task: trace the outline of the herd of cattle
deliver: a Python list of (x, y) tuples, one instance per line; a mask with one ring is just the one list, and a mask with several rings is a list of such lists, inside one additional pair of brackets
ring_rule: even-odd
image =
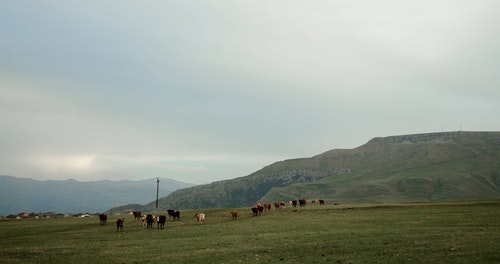
[[(132, 213), (136, 221), (140, 220), (143, 226), (145, 226), (149, 229), (152, 228), (156, 221), (158, 229), (164, 229), (167, 218), (166, 215), (153, 216), (155, 215), (149, 214), (143, 215), (141, 211), (134, 211)], [(253, 216), (259, 216), (264, 212), (268, 212), (272, 210), (272, 207), (274, 207), (274, 211), (278, 211), (284, 209), (288, 205), (282, 202), (277, 202), (272, 205), (269, 203), (258, 203), (254, 205), (251, 209)], [(302, 199), (298, 200), (293, 200), (289, 201), (288, 206), (293, 208), (298, 206), (301, 207), (305, 207), (307, 203), (306, 199)], [(176, 221), (180, 220), (180, 212), (169, 209), (167, 211), (168, 217), (172, 218), (172, 221)], [(194, 216), (199, 224), (205, 224), (205, 213), (196, 213)], [(116, 227), (118, 232), (123, 231), (123, 227), (125, 219), (120, 217), (116, 221)], [(100, 225), (106, 225), (107, 221), (108, 215), (104, 213), (99, 214)], [(320, 205), (320, 206), (325, 204), (324, 200), (312, 200), (312, 205)], [(230, 211), (233, 221), (238, 219), (238, 211)]]

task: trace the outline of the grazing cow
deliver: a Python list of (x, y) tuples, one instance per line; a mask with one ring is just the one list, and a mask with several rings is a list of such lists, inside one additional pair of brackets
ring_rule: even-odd
[(291, 201), (292, 203), (292, 207), (294, 207), (294, 209), (297, 205), (297, 200), (293, 200)]
[(153, 226), (154, 220), (154, 216), (150, 214), (149, 214), (146, 216), (147, 228), (152, 228)]
[(312, 205), (317, 205), (318, 203), (319, 202), (315, 199), (311, 201)]
[(274, 204), (274, 210), (277, 211), (280, 209), (280, 203), (276, 202)]
[(271, 209), (271, 204), (269, 203), (264, 203), (264, 206), (263, 204), (265, 212), (269, 212)]
[(173, 209), (168, 209), (167, 212), (169, 217), (173, 217), (174, 211)]
[(232, 218), (233, 220), (237, 220), (238, 216), (238, 212), (237, 211), (233, 211), (231, 212)]
[(100, 215), (99, 213), (99, 218), (101, 226), (102, 225), (106, 225), (107, 223), (107, 214), (103, 213), (101, 213)]
[(135, 221), (136, 220), (140, 220), (142, 216), (142, 212), (140, 211), (134, 211), (133, 213)]
[(286, 204), (283, 202), (281, 202), (280, 205), (280, 209), (282, 209), (286, 207)]
[(176, 211), (172, 213), (172, 216), (174, 221), (176, 220), (180, 220), (180, 211)]
[(160, 215), (158, 218), (157, 222), (158, 226), (158, 229), (164, 229), (166, 221), (166, 218), (168, 218), (164, 215)]
[(307, 203), (306, 200), (307, 199), (300, 199), (299, 202), (299, 206), (301, 207), (305, 207)]
[(319, 202), (319, 204), (320, 206), (325, 204), (324, 200), (320, 199)]
[(123, 231), (123, 229), (124, 219), (120, 218), (119, 218), (116, 220), (117, 232)]
[(205, 218), (205, 214), (203, 213), (197, 213), (193, 216), (196, 218), (197, 218), (197, 222), (202, 223), (200, 224), (204, 224)]

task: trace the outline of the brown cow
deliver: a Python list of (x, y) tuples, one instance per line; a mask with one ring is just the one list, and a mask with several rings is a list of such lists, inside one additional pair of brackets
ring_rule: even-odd
[(232, 218), (233, 220), (237, 220), (238, 216), (238, 212), (237, 211), (233, 211), (231, 212)]
[(158, 218), (157, 225), (158, 223), (158, 229), (164, 229), (166, 221), (166, 218), (168, 218), (164, 215), (160, 215)]
[(264, 210), (265, 212), (269, 212), (271, 209), (271, 204), (269, 203), (264, 203), (263, 207), (264, 205)]
[(320, 198), (319, 203), (320, 206), (325, 204), (325, 201), (321, 199)]
[(117, 232), (123, 231), (123, 229), (124, 219), (120, 218), (119, 218), (116, 220)]
[(299, 202), (299, 206), (301, 207), (305, 207), (307, 203), (306, 199), (300, 199)]
[(274, 210), (277, 211), (280, 209), (280, 203), (276, 202), (274, 204)]
[(133, 213), (135, 221), (136, 220), (140, 220), (142, 215), (142, 212), (140, 211), (134, 211)]
[(102, 225), (106, 225), (107, 223), (107, 216), (108, 218), (107, 214), (103, 213), (101, 214), (99, 214), (100, 224)]

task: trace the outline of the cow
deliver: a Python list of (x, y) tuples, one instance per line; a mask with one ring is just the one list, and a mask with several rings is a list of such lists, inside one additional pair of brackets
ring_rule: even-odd
[(261, 215), (264, 210), (264, 206), (260, 205), (258, 207), (259, 215)]
[(154, 220), (154, 216), (150, 214), (149, 213), (146, 217), (147, 228), (152, 228), (153, 226)]
[(264, 205), (264, 210), (265, 212), (269, 212), (271, 209), (271, 204), (269, 203), (264, 203), (263, 207)]
[(301, 207), (305, 207), (307, 203), (306, 199), (300, 199), (299, 202), (299, 206)]
[(166, 220), (167, 217), (165, 215), (161, 215), (159, 216), (158, 217), (157, 223), (158, 225), (158, 229), (164, 229)]
[(203, 213), (197, 213), (193, 216), (196, 218), (197, 218), (197, 222), (202, 223), (200, 224), (204, 224), (205, 218), (205, 214)]
[(124, 231), (123, 230), (124, 219), (120, 218), (119, 217), (116, 221), (117, 231), (118, 232)]
[(282, 209), (286, 207), (286, 204), (283, 202), (281, 202), (280, 205), (280, 209)]
[(294, 207), (294, 209), (297, 205), (297, 200), (292, 200), (291, 203), (292, 203), (292, 207)]
[(174, 221), (176, 220), (180, 220), (180, 211), (176, 211), (172, 213), (172, 216)]
[(135, 221), (136, 220), (137, 220), (141, 219), (142, 213), (141, 211), (134, 211), (133, 213)]
[(168, 209), (167, 212), (169, 217), (173, 217), (174, 211), (173, 209)]
[(259, 210), (257, 207), (253, 207), (251, 208), (253, 215), (254, 216), (258, 216)]
[(237, 211), (233, 211), (231, 212), (232, 218), (233, 220), (237, 220), (238, 216), (238, 212)]
[(319, 202), (315, 199), (311, 201), (312, 205), (317, 205), (318, 203)]
[(107, 214), (103, 213), (101, 213), (100, 215), (99, 213), (99, 218), (101, 226), (102, 225), (106, 225), (107, 223), (107, 216), (108, 218)]
[(274, 204), (274, 210), (277, 211), (280, 209), (280, 203), (276, 202)]
[(319, 202), (319, 204), (320, 206), (325, 204), (324, 200), (320, 199)]

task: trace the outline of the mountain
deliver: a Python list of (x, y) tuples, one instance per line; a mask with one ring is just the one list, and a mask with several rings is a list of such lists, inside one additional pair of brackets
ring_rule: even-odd
[[(247, 176), (178, 190), (159, 200), (158, 210), (168, 209), (229, 208), (250, 206), (259, 201), (266, 202), (285, 201), (302, 198), (311, 199), (323, 199), (331, 203), (390, 203), (451, 200), (488, 199), (500, 199), (500, 157), (498, 153), (500, 146), (500, 132), (459, 132), (450, 132), (418, 134), (374, 138), (362, 146), (352, 149), (334, 149), (313, 157), (279, 161)], [(142, 210), (154, 210), (154, 203), (143, 205)]]
[[(113, 207), (129, 203), (142, 204), (147, 203), (156, 199), (156, 178), (147, 180), (137, 181), (121, 180), (123, 181), (111, 181), (107, 180), (87, 182), (81, 182), (74, 180), (55, 181), (53, 180), (42, 181), (25, 178), (18, 178), (10, 176), (0, 176), (0, 215), (15, 214), (22, 212), (56, 212), (60, 213), (101, 212)], [(193, 185), (165, 178), (160, 180), (159, 196), (164, 196), (178, 189), (192, 186)]]

